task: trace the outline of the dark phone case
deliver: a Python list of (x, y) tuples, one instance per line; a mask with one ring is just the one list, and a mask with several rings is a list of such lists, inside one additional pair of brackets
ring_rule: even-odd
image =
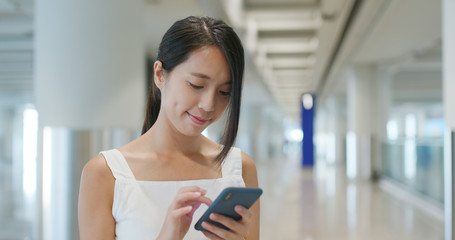
[(216, 213), (224, 215), (232, 218), (237, 221), (241, 219), (240, 215), (236, 213), (234, 209), (236, 205), (240, 205), (249, 209), (260, 196), (262, 193), (262, 189), (258, 188), (232, 187), (224, 189), (216, 199), (202, 216), (195, 225), (195, 229), (201, 231), (206, 230), (201, 226), (202, 222), (206, 221), (214, 225), (224, 229), (229, 230), (230, 229), (223, 225), (213, 221), (208, 218), (211, 213)]

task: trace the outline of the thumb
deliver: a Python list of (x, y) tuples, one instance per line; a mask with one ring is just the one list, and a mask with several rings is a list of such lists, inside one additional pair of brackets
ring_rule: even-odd
[(193, 216), (195, 212), (201, 205), (201, 203), (199, 202), (192, 205), (192, 211), (188, 214), (191, 218)]

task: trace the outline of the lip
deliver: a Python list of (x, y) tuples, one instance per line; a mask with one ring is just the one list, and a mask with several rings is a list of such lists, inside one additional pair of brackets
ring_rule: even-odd
[(189, 118), (195, 123), (199, 125), (204, 125), (209, 121), (207, 120), (201, 119), (187, 112), (186, 112)]

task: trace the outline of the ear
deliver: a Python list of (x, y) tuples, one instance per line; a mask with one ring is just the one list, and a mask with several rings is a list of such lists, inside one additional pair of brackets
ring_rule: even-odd
[(161, 90), (164, 85), (164, 81), (165, 71), (162, 67), (162, 62), (158, 60), (154, 62), (154, 82), (157, 87)]

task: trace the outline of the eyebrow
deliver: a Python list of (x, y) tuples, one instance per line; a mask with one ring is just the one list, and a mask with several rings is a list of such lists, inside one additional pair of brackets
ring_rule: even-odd
[[(207, 75), (203, 74), (204, 73), (191, 72), (190, 74), (194, 76), (202, 79), (208, 80), (212, 79)], [(223, 83), (223, 85), (227, 84), (231, 85), (233, 83), (230, 81), (226, 81), (228, 82)]]
[(191, 72), (191, 76), (192, 75), (199, 78), (210, 80), (211, 78), (208, 76), (202, 73), (199, 73)]

